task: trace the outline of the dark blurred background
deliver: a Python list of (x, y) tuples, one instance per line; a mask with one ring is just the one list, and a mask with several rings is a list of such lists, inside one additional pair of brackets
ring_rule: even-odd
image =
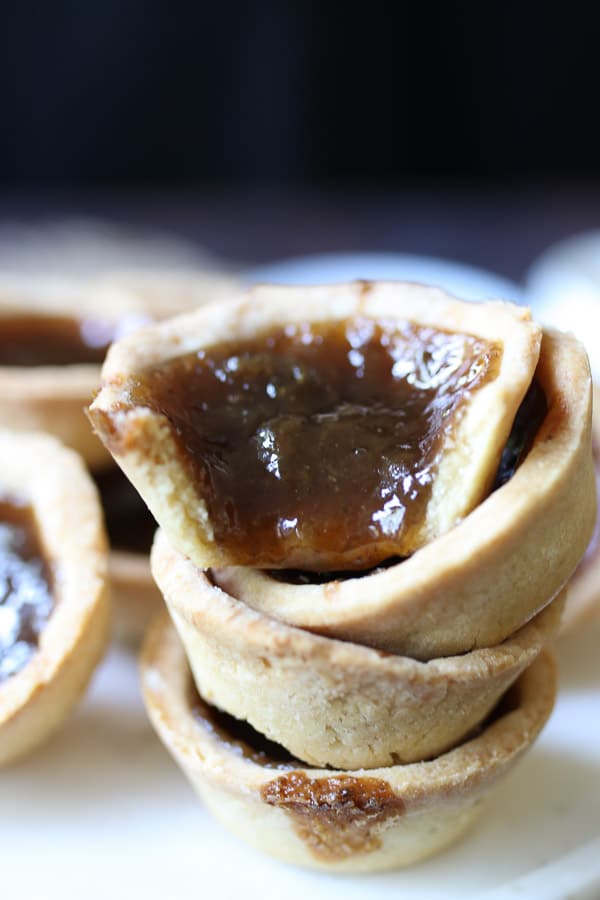
[[(497, 254), (471, 253), (478, 261), (517, 275), (530, 255), (563, 232), (591, 225), (598, 217), (600, 161), (599, 82), (600, 4), (546, 2), (542, 4), (469, 2), (446, 4), (319, 3), (315, 0), (223, 0), (209, 3), (61, 0), (51, 4), (25, 2), (2, 6), (0, 29), (0, 180), (5, 216), (15, 213), (14, 196), (39, 204), (39, 197), (85, 197), (93, 209), (123, 217), (153, 217), (212, 244), (218, 251), (245, 256), (258, 259), (284, 252), (376, 246), (469, 256), (452, 242), (457, 215), (483, 220), (469, 240), (489, 242), (501, 219), (508, 247)], [(267, 213), (294, 205), (301, 211), (315, 191), (333, 198), (338, 224), (328, 239), (307, 237), (331, 214), (331, 204), (321, 205), (299, 239)], [(414, 241), (397, 216), (401, 197), (410, 206), (417, 227), (427, 209), (428, 237)], [(395, 229), (369, 231), (369, 216), (396, 220)], [(258, 203), (268, 233), (249, 235)], [(210, 233), (202, 217), (211, 203), (216, 232)], [(225, 192), (238, 198), (236, 211), (223, 205)], [(221, 219), (232, 223), (229, 237), (218, 231)], [(137, 195), (126, 209), (113, 198)], [(563, 217), (558, 225), (555, 208), (563, 203)], [(195, 218), (188, 210), (195, 191)], [(163, 205), (152, 207), (160, 190)]]

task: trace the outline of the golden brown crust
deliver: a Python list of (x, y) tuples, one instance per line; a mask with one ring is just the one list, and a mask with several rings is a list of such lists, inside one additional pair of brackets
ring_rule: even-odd
[[(147, 368), (182, 354), (227, 341), (244, 340), (289, 323), (343, 320), (360, 315), (382, 322), (407, 320), (416, 324), (483, 338), (502, 349), (498, 375), (474, 391), (455, 422), (451, 434), (446, 434), (419, 541), (424, 543), (447, 531), (483, 498), (490, 487), (514, 416), (529, 384), (539, 355), (540, 332), (527, 311), (501, 302), (482, 305), (459, 302), (438, 290), (401, 283), (354, 283), (345, 285), (304, 288), (257, 287), (225, 309), (213, 306), (144, 330), (112, 346), (103, 369), (103, 387), (90, 409), (90, 417), (99, 435), (144, 498), (159, 523), (177, 546), (200, 567), (230, 564), (236, 560), (215, 539), (201, 485), (192, 482), (173, 427), (164, 415), (133, 403), (126, 380), (141, 376)], [(288, 565), (318, 568), (309, 550), (295, 549), (297, 557)], [(343, 568), (337, 559), (324, 568)]]
[(348, 769), (377, 767), (431, 758), (457, 744), (487, 716), (501, 695), (557, 633), (564, 603), (561, 597), (521, 630), (500, 645), (426, 663), (311, 634), (266, 617), (230, 597), (169, 544), (163, 532), (158, 532), (152, 552), (152, 570), (185, 648), (200, 693), (208, 701), (249, 724), (298, 758), (315, 765)]
[(333, 871), (374, 871), (406, 865), (432, 854), (461, 835), (471, 823), (485, 794), (529, 747), (551, 713), (556, 689), (554, 665), (546, 652), (530, 666), (511, 690), (511, 702), (477, 737), (431, 761), (373, 769), (366, 775), (359, 769), (346, 772), (292, 766), (280, 771), (258, 764), (217, 733), (200, 703), (192, 713), (190, 706), (190, 674), (185, 655), (172, 627), (162, 615), (147, 636), (141, 662), (144, 697), (153, 726), (212, 812), (229, 828), (253, 845), (293, 863)]
[(451, 655), (499, 643), (530, 619), (563, 587), (585, 550), (594, 526), (596, 503), (591, 447), (591, 396), (589, 367), (585, 351), (572, 336), (546, 331), (536, 376), (546, 396), (549, 408), (530, 453), (510, 481), (486, 499), (457, 526), (400, 564), (367, 576), (315, 585), (283, 584), (261, 571), (237, 568), (218, 570), (216, 576), (222, 588), (258, 611), (298, 627), (422, 659)]
[(27, 665), (0, 685), (0, 765), (8, 762), (35, 747), (60, 724), (84, 689), (107, 644), (109, 628), (109, 610), (107, 592), (107, 551), (100, 507), (95, 489), (78, 456), (47, 435), (27, 435), (0, 430), (0, 494), (21, 498), (32, 507), (45, 557), (51, 565), (56, 606), (40, 638), (39, 648)]
[[(596, 528), (587, 552), (569, 583), (567, 604), (563, 618), (562, 633), (569, 633), (591, 617), (600, 614), (600, 503), (597, 511)], [(593, 401), (592, 431), (597, 495), (600, 499), (600, 386), (594, 384)]]

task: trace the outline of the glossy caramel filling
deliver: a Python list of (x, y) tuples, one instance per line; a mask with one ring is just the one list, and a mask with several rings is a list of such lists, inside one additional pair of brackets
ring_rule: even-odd
[(156, 522), (139, 494), (119, 468), (115, 466), (105, 471), (92, 474), (98, 488), (103, 508), (106, 527), (112, 549), (148, 555), (151, 547), (156, 527)]
[(74, 317), (29, 314), (0, 319), (0, 367), (25, 367), (54, 366), (102, 363), (109, 345), (114, 336), (115, 326), (111, 323), (92, 320), (79, 320)]
[(407, 322), (387, 322), (356, 318), (345, 321), (287, 326), (242, 343), (225, 344), (172, 359), (149, 370), (129, 385), (132, 402), (164, 414), (173, 425), (184, 461), (205, 499), (216, 541), (237, 564), (277, 568), (298, 562), (301, 568), (316, 568), (315, 561), (325, 561), (324, 569), (372, 567), (390, 556), (406, 556), (417, 548), (443, 440), (467, 396), (497, 375), (501, 351), (494, 345), (472, 336), (445, 332)]
[[(533, 444), (538, 431), (546, 415), (548, 407), (543, 390), (537, 382), (533, 380), (518, 410), (507, 442), (504, 448), (494, 482), (493, 490), (497, 489), (510, 480), (527, 455)], [(305, 571), (297, 569), (271, 569), (267, 572), (270, 577), (283, 583), (300, 585), (321, 584), (375, 574), (402, 561), (402, 557), (390, 557), (371, 569), (359, 572), (335, 571)], [(600, 543), (600, 452), (597, 456), (597, 484), (599, 495), (599, 516), (595, 532), (596, 542), (592, 541), (597, 553)], [(588, 552), (584, 558), (583, 565), (590, 551), (588, 547)]]
[(54, 605), (48, 574), (37, 535), (31, 510), (27, 507), (0, 500), (0, 682), (20, 671), (37, 651), (40, 635), (47, 623)]

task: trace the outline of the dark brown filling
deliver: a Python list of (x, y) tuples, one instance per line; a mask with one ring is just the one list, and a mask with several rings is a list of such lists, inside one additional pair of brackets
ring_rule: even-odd
[(93, 475), (99, 491), (103, 507), (106, 525), (111, 547), (115, 549), (134, 553), (149, 554), (156, 528), (155, 520), (137, 491), (118, 467), (115, 467)]
[(500, 350), (494, 345), (468, 335), (452, 334), (403, 322), (379, 322), (358, 318), (338, 323), (303, 324), (273, 331), (245, 343), (227, 344), (179, 357), (146, 372), (143, 379), (130, 383), (131, 402), (163, 413), (174, 425), (183, 457), (206, 500), (216, 540), (237, 563), (277, 568), (294, 561), (302, 568), (314, 568), (317, 559), (324, 569), (366, 569), (393, 555), (405, 556), (416, 549), (443, 438), (467, 395), (497, 375)]
[(248, 722), (240, 720), (205, 702), (198, 693), (192, 680), (190, 686), (190, 706), (192, 715), (200, 721), (203, 727), (209, 727), (229, 750), (267, 768), (288, 769), (304, 768), (304, 764), (289, 753), (284, 747), (270, 740), (252, 727)]
[(0, 501), (0, 682), (18, 672), (26, 665), (37, 650), (40, 635), (47, 623), (54, 606), (48, 570), (44, 560), (32, 513), (29, 507), (6, 501)]
[[(539, 384), (533, 381), (516, 415), (509, 438), (503, 452), (494, 483), (493, 490), (500, 487), (512, 477), (525, 458), (547, 413), (547, 404), (545, 396)], [(269, 576), (284, 583), (293, 584), (320, 584), (349, 579), (379, 572), (402, 561), (401, 557), (391, 557), (373, 568), (359, 573), (339, 571), (324, 572), (318, 571), (312, 572), (295, 569), (268, 569)], [(597, 538), (600, 542), (600, 533)], [(600, 491), (600, 479), (598, 483)], [(596, 532), (600, 532), (599, 526)]]
[(0, 319), (0, 366), (23, 367), (52, 366), (84, 364), (100, 364), (104, 358), (109, 345), (114, 335), (115, 327), (113, 323), (90, 320), (81, 320), (65, 316), (37, 315), (30, 314)]

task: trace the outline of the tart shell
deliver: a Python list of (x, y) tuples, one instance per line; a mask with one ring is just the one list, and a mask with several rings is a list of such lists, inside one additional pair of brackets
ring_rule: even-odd
[(561, 596), (522, 629), (498, 646), (426, 663), (319, 636), (287, 625), (260, 614), (229, 596), (169, 544), (160, 530), (152, 551), (152, 570), (186, 651), (199, 692), (205, 700), (244, 721), (306, 763), (345, 769), (370, 768), (429, 759), (457, 744), (488, 715), (501, 696), (558, 631), (564, 600)]
[(51, 569), (55, 607), (40, 637), (37, 651), (23, 668), (0, 684), (0, 764), (8, 763), (35, 747), (59, 726), (85, 688), (107, 645), (109, 634), (109, 609), (107, 589), (107, 551), (101, 511), (96, 491), (79, 457), (47, 435), (27, 435), (0, 430), (0, 493), (26, 502), (32, 509), (44, 555)]
[(256, 763), (239, 745), (216, 731), (201, 700), (192, 713), (189, 668), (178, 637), (163, 613), (152, 628), (145, 643), (141, 664), (143, 692), (150, 718), (159, 735), (209, 809), (222, 824), (248, 843), (289, 863), (336, 872), (371, 872), (408, 865), (430, 856), (460, 837), (475, 820), (487, 792), (530, 746), (551, 713), (556, 690), (554, 664), (545, 651), (511, 688), (510, 698), (482, 732), (459, 747), (429, 762), (390, 766), (363, 772), (305, 768), (300, 765), (276, 768)]

